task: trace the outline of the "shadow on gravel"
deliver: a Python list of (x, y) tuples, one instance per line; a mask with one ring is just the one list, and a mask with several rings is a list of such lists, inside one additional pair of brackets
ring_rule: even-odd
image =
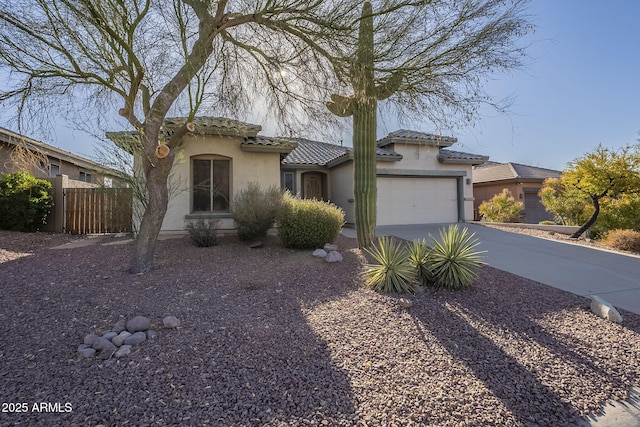
[[(344, 265), (331, 265), (311, 257), (308, 252), (286, 250), (271, 241), (258, 251), (231, 241), (212, 248), (193, 248), (186, 238), (158, 243), (156, 271), (138, 276), (126, 273), (130, 246), (84, 248), (61, 251), (44, 251), (31, 257), (0, 264), (0, 342), (4, 343), (0, 351), (1, 402), (26, 402), (30, 409), (25, 413), (0, 413), (0, 425), (84, 426), (89, 425), (350, 425), (355, 413), (348, 376), (332, 364), (327, 344), (312, 331), (301, 312), (301, 306), (340, 297), (341, 292), (350, 290), (355, 254), (345, 253)], [(119, 318), (145, 314), (158, 328), (158, 336), (133, 348), (129, 357), (105, 361), (80, 359), (76, 350), (84, 335), (93, 332), (106, 332)], [(73, 410), (45, 413), (32, 411), (30, 406), (41, 402), (70, 404)], [(171, 314), (182, 320), (183, 327), (173, 330), (161, 329), (161, 318)]]
[[(457, 360), (463, 363), (504, 405), (524, 425), (574, 425), (582, 420), (582, 414), (598, 411), (598, 404), (623, 395), (639, 378), (634, 374), (638, 356), (629, 353), (625, 340), (625, 333), (635, 334), (637, 327), (637, 316), (633, 316), (630, 329), (606, 322), (588, 313), (588, 300), (567, 294), (559, 295), (562, 291), (524, 279), (524, 286), (511, 288), (509, 283), (491, 283), (486, 276), (491, 274), (491, 268), (486, 268), (482, 273), (485, 277), (483, 288), (463, 292), (473, 293), (473, 297), (457, 297), (462, 293), (439, 291), (427, 297), (434, 300), (432, 309), (428, 312), (414, 310), (410, 312), (423, 341), (428, 342), (426, 335), (433, 336)], [(597, 332), (588, 329), (598, 324), (605, 335), (619, 334), (620, 348), (612, 348), (610, 344), (618, 339), (599, 341)], [(584, 406), (583, 396), (593, 396), (588, 407)], [(439, 326), (443, 323), (449, 325), (445, 331)], [(434, 322), (434, 316), (442, 317), (439, 322)], [(620, 369), (627, 363), (631, 368)]]
[[(515, 358), (505, 352), (491, 340), (474, 330), (465, 319), (444, 306), (444, 311), (438, 313), (447, 317), (447, 322), (456, 332), (453, 336), (435, 328), (430, 327), (428, 318), (420, 317), (415, 318), (416, 327), (420, 334), (428, 333), (434, 336), (443, 347), (457, 360), (461, 362), (474, 373), (475, 377), (484, 383), (490, 392), (500, 400), (508, 410), (523, 424), (546, 425), (566, 425), (579, 417), (575, 409), (551, 389), (540, 382), (537, 377), (520, 364)], [(465, 339), (461, 342), (461, 334)]]

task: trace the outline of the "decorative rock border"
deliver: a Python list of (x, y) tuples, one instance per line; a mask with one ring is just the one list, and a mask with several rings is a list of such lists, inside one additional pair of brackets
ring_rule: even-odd
[[(110, 331), (100, 336), (92, 333), (85, 336), (82, 344), (79, 345), (78, 351), (83, 358), (89, 359), (94, 357), (105, 360), (112, 357), (119, 358), (130, 354), (132, 347), (157, 336), (157, 332), (151, 329), (151, 322), (149, 318), (142, 316), (136, 316), (126, 321), (123, 319), (114, 324)], [(178, 328), (181, 324), (180, 320), (173, 316), (166, 316), (163, 320), (163, 326), (166, 328)]]
[(337, 262), (343, 262), (343, 257), (338, 250), (338, 246), (334, 244), (326, 243), (322, 249), (317, 249), (311, 254), (315, 257), (324, 258), (326, 262), (332, 263)]

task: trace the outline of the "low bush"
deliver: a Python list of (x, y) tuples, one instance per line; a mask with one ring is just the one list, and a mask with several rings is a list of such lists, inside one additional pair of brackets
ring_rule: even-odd
[(29, 232), (36, 231), (46, 223), (46, 219), (53, 206), (53, 198), (51, 192), (52, 185), (49, 181), (35, 178), (31, 173), (23, 171), (12, 174), (6, 174), (0, 177), (0, 229)]
[(315, 200), (297, 198), (288, 193), (283, 194), (282, 203), (277, 215), (278, 235), (283, 245), (288, 248), (310, 249), (323, 247), (327, 243), (333, 242), (338, 235), (344, 223), (344, 212), (339, 208), (331, 203)]
[(474, 238), (474, 233), (469, 234), (467, 228), (460, 229), (457, 225), (452, 225), (445, 229), (440, 230), (440, 240), (436, 240), (432, 235), (433, 246), (427, 258), (427, 264), (435, 286), (448, 289), (460, 289), (469, 288), (477, 276), (477, 269), (484, 264), (482, 257), (483, 251), (475, 251), (480, 242)]
[(613, 230), (606, 233), (602, 243), (607, 246), (615, 249), (636, 252), (640, 252), (640, 232), (632, 230)]
[(409, 253), (403, 244), (390, 237), (379, 237), (377, 244), (371, 249), (366, 250), (378, 264), (366, 264), (363, 274), (367, 285), (378, 291), (405, 293), (410, 292), (413, 288), (412, 283), (415, 279), (416, 275), (416, 271), (409, 256)]
[(258, 183), (249, 183), (247, 188), (238, 192), (234, 198), (232, 210), (233, 218), (236, 224), (239, 239), (245, 241), (263, 237), (274, 223), (282, 201), (282, 193), (277, 187), (273, 186), (263, 190)]
[(523, 207), (523, 203), (516, 200), (511, 194), (508, 189), (505, 188), (501, 193), (497, 194), (487, 201), (484, 201), (479, 207), (479, 213), (483, 216), (484, 220), (491, 222), (514, 222), (518, 220)]
[(540, 225), (558, 225), (555, 221), (549, 220), (544, 220), (539, 222)]
[(220, 219), (204, 218), (187, 221), (186, 228), (190, 237), (195, 246), (202, 247), (209, 247), (217, 245), (217, 232)]

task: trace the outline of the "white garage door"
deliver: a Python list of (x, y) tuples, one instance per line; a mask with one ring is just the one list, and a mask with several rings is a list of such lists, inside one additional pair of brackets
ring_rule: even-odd
[(437, 223), (458, 222), (457, 182), (456, 178), (419, 178), (397, 177), (378, 177), (377, 182), (377, 221), (378, 225), (391, 225)]

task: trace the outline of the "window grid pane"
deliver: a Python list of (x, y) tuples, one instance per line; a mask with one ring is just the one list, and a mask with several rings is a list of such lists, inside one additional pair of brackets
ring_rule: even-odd
[(193, 201), (192, 212), (228, 212), (230, 203), (230, 160), (206, 159), (193, 159)]
[(193, 212), (206, 212), (211, 211), (211, 199), (210, 195), (211, 189), (211, 160), (204, 160), (194, 159), (193, 164)]

